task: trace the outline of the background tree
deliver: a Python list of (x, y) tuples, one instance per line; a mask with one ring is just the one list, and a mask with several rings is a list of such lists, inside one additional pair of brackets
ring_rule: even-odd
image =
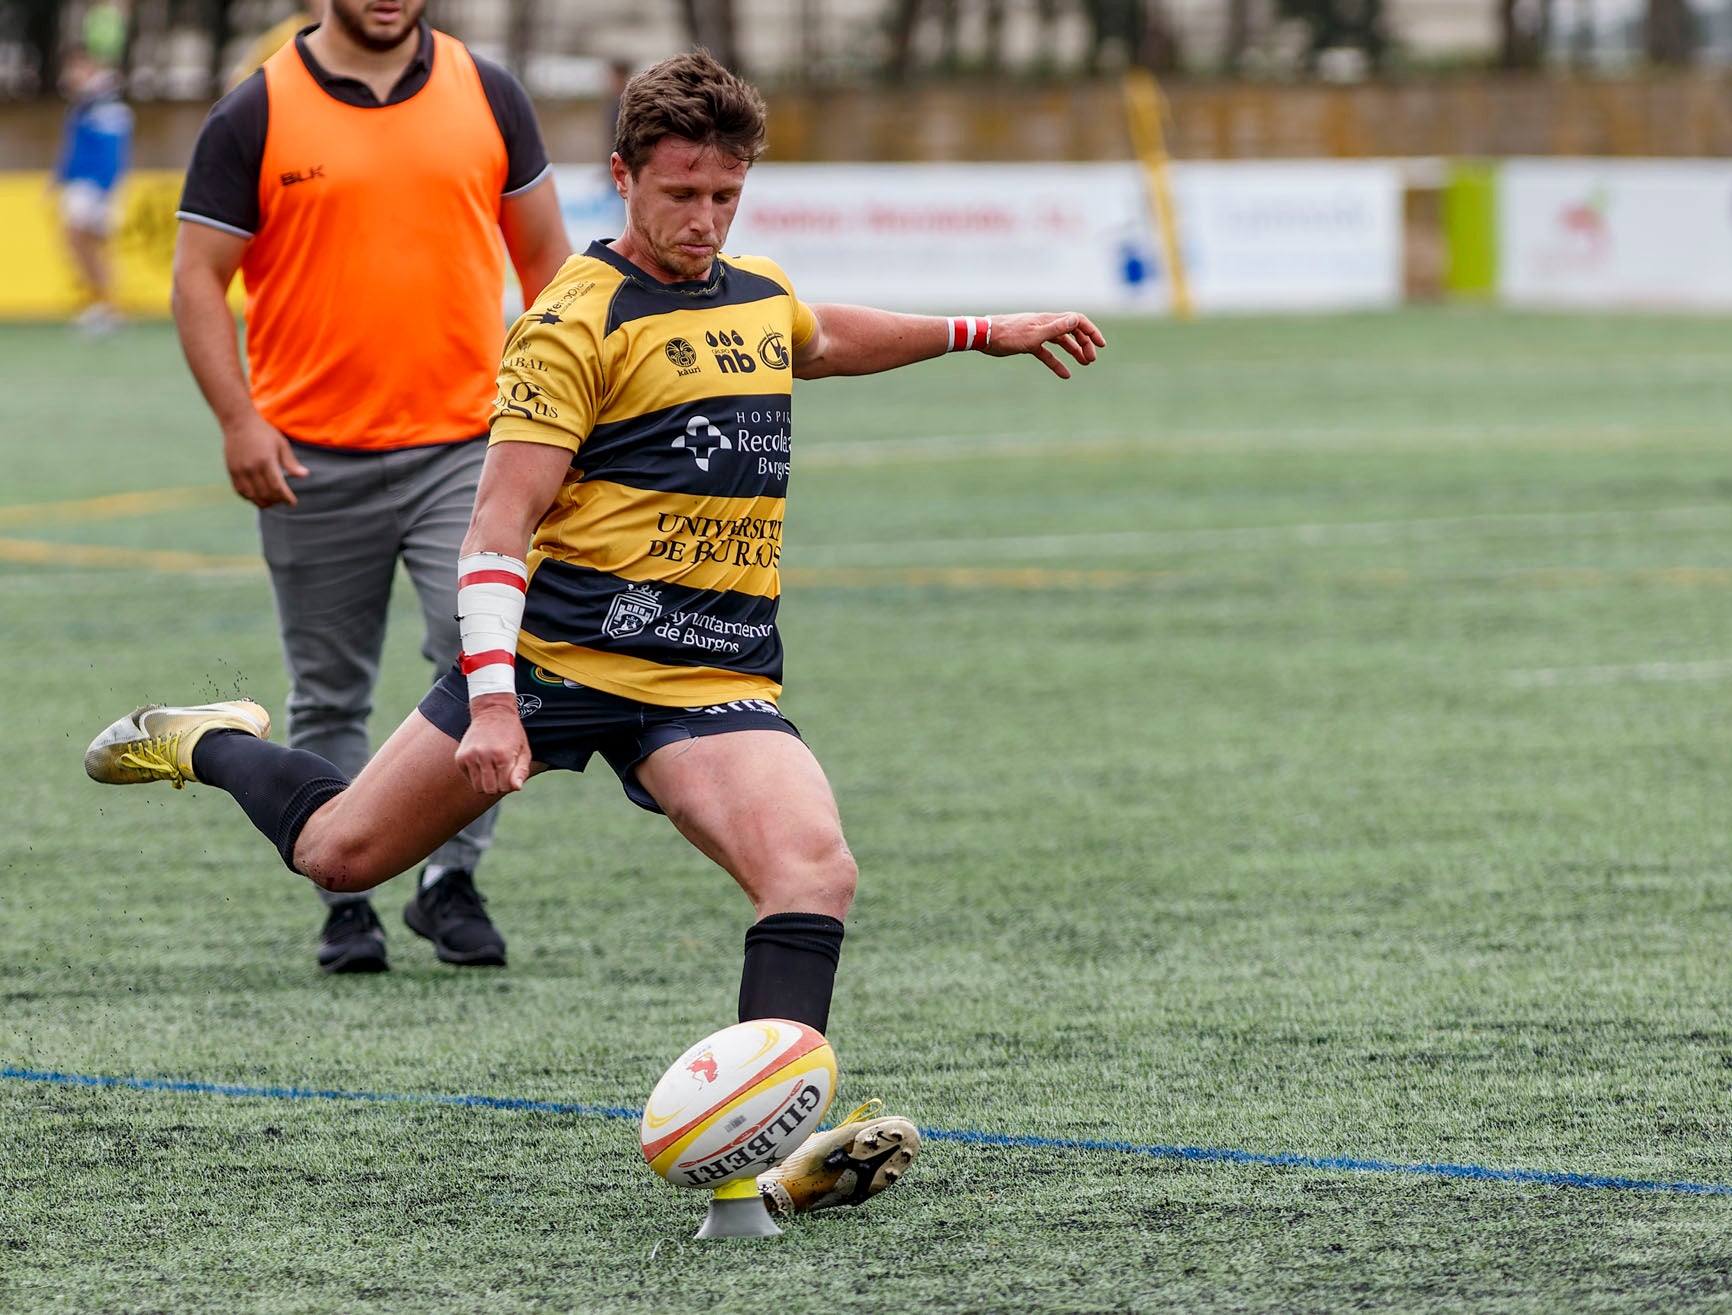
[(1223, 62), (1227, 71), (1232, 74), (1243, 73), (1251, 42), (1251, 25), (1250, 0), (1227, 0), (1226, 17), (1226, 32)]
[(1531, 69), (1540, 66), (1550, 42), (1552, 26), (1552, 0), (1497, 0), (1499, 41), (1498, 66), (1505, 69)]
[(1648, 0), (1643, 35), (1646, 56), (1655, 64), (1682, 65), (1691, 62), (1698, 39), (1696, 18), (1687, 0)]
[(890, 18), (890, 40), (885, 72), (891, 81), (901, 83), (909, 81), (913, 73), (914, 35), (923, 5), (920, 0), (894, 0)]
[(691, 44), (705, 47), (714, 58), (732, 71), (742, 74), (734, 0), (680, 0), (680, 9)]
[(1179, 71), (1183, 64), (1184, 50), (1179, 30), (1165, 0), (1143, 0), (1139, 39), (1132, 50), (1136, 62), (1158, 73), (1170, 73)]
[(36, 96), (47, 99), (57, 94), (61, 16), (59, 0), (17, 0), (15, 12), (23, 19), (16, 25), (24, 46), (37, 71)]
[(1280, 0), (1278, 8), (1282, 17), (1299, 20), (1307, 29), (1305, 60), (1307, 71), (1315, 72), (1320, 55), (1328, 49), (1347, 48), (1363, 51), (1372, 70), (1381, 68), (1388, 44), (1384, 28), (1384, 0)]

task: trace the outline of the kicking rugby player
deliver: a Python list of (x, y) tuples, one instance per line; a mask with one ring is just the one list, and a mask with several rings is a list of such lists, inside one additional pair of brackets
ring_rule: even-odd
[[(757, 915), (746, 934), (738, 1018), (790, 1018), (824, 1030), (857, 873), (824, 772), (779, 707), (782, 651), (776, 628), (782, 519), (789, 470), (789, 403), (793, 380), (880, 372), (958, 350), (1034, 356), (1063, 379), (1105, 345), (1099, 329), (1080, 313), (941, 318), (801, 302), (770, 260), (721, 254), (747, 175), (765, 140), (760, 96), (704, 53), (677, 56), (636, 76), (624, 91), (611, 169), (627, 208), (623, 235), (570, 260), (514, 327), (505, 347), (481, 487), (458, 567), (462, 657), (352, 782), (320, 756), (268, 743), (268, 715), (251, 701), (142, 709), (108, 727), (87, 750), (86, 771), (100, 782), (197, 781), (227, 790), (293, 869), (333, 892), (368, 889), (407, 869), (540, 770), (581, 770), (599, 752), (638, 806), (658, 812), (737, 881)], [(914, 1124), (866, 1107), (759, 1179), (766, 1202), (777, 1214), (860, 1202), (901, 1177), (919, 1145)]]

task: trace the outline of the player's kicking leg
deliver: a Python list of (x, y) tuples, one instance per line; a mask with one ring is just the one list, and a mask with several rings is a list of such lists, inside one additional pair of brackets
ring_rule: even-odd
[(187, 780), (227, 790), (290, 867), (326, 889), (352, 891), (373, 887), (419, 862), (497, 800), (474, 792), (454, 761), (455, 742), (414, 711), (352, 782), (321, 756), (268, 742), (270, 719), (260, 704), (242, 700), (188, 707), (147, 706), (112, 724), (86, 749), (85, 766), (91, 778), (111, 785), (167, 780), (179, 789)]
[[(637, 766), (638, 779), (688, 840), (730, 873), (751, 900), (759, 919), (747, 933), (739, 1003), (739, 1019), (783, 1017), (826, 1029), (845, 916), (854, 895), (857, 871), (843, 836), (833, 794), (816, 758), (798, 737), (774, 731), (744, 730), (678, 742), (657, 750)], [(918, 1131), (908, 1119), (878, 1114), (882, 1102), (873, 1099), (834, 1129), (812, 1135), (787, 1161), (759, 1177), (760, 1192), (771, 1213), (788, 1214), (861, 1203), (900, 1180), (920, 1148)]]

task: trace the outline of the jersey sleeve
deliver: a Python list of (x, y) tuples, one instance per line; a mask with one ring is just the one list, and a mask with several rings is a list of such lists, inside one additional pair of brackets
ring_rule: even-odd
[(592, 431), (604, 397), (602, 346), (596, 326), (586, 319), (566, 320), (549, 307), (557, 300), (561, 285), (557, 279), (518, 320), (507, 337), (498, 378), (498, 389), (490, 420), (490, 443), (516, 441), (563, 447), (575, 453)]
[(793, 304), (793, 321), (791, 333), (792, 345), (796, 350), (804, 346), (812, 337), (816, 329), (816, 317), (811, 308), (792, 294), (790, 289), (790, 294)]
[(526, 91), (513, 75), (502, 66), (471, 53), (486, 96), (507, 151), (507, 175), (502, 195), (509, 197), (525, 191), (540, 182), (550, 171), (551, 167), (531, 101)]
[(816, 317), (810, 306), (799, 299), (786, 272), (774, 262), (763, 257), (744, 256), (731, 258), (740, 268), (770, 279), (780, 286), (790, 299), (792, 311), (791, 337), (793, 346), (796, 350), (804, 346), (811, 338), (816, 330)]
[(248, 238), (254, 236), (260, 223), (259, 184), (268, 126), (268, 97), (263, 71), (256, 71), (212, 108), (195, 142), (176, 218), (202, 223)]

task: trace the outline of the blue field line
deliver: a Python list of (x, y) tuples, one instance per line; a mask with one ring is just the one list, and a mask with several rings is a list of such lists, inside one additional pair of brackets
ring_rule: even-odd
[[(920, 1128), (922, 1140), (971, 1146), (1027, 1150), (1086, 1151), (1185, 1161), (1340, 1172), (1387, 1174), (1571, 1188), (1721, 1196), (1732, 1196), (1732, 1184), (1638, 1179), (1606, 1175), (1441, 1163), (1416, 1163), (1284, 1153), (1263, 1153), (1232, 1149)], [(366, 1092), (281, 1086), (261, 1086), (66, 1073), (0, 1066), (0, 1079), (68, 1086), (248, 1098), (418, 1104), (628, 1120), (640, 1120), (643, 1110), (627, 1107), (460, 1094)]]
[(0, 1078), (67, 1086), (130, 1089), (144, 1091), (251, 1098), (421, 1104), (636, 1120), (641, 1119), (643, 1110), (624, 1107), (541, 1101), (519, 1098), (412, 1093), (364, 1092), (279, 1086), (256, 1086), (99, 1075), (83, 1075), (0, 1067)]

